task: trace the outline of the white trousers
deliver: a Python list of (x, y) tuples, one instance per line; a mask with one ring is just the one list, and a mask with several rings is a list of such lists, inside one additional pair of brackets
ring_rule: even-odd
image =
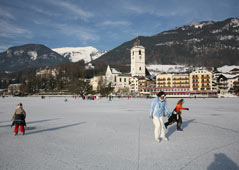
[(155, 139), (156, 140), (160, 138), (165, 138), (164, 125), (162, 116), (160, 117), (153, 116), (153, 122), (155, 127), (154, 131)]

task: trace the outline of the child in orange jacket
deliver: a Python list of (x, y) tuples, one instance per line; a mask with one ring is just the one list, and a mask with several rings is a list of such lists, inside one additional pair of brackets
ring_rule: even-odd
[(171, 116), (169, 117), (168, 122), (165, 123), (165, 129), (166, 127), (166, 130), (168, 125), (172, 125), (173, 123), (177, 122), (177, 131), (183, 131), (182, 127), (181, 129), (182, 119), (181, 114), (181, 110), (189, 110), (189, 108), (186, 108), (182, 107), (182, 105), (184, 102), (184, 100), (182, 99), (180, 99), (177, 104)]

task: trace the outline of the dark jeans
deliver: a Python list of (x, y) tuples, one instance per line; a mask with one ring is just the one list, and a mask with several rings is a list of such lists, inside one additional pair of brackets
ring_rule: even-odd
[[(182, 120), (181, 114), (174, 114), (173, 114), (169, 117), (168, 122), (165, 123), (165, 127), (169, 126), (167, 125), (171, 125), (176, 122), (177, 122), (177, 129), (181, 128)], [(177, 115), (178, 115), (178, 119), (177, 120)]]

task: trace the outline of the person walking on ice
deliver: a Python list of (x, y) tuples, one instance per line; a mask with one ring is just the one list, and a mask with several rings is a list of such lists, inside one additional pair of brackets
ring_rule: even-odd
[(156, 98), (154, 98), (151, 104), (150, 109), (150, 114), (149, 116), (152, 120), (153, 118), (154, 127), (155, 125), (154, 134), (155, 140), (156, 142), (160, 142), (161, 140), (165, 140), (165, 141), (169, 140), (165, 137), (164, 127), (163, 118), (164, 115), (168, 115), (169, 113), (165, 100), (165, 96), (166, 96), (164, 92), (162, 91), (158, 93)]
[(184, 103), (184, 99), (180, 99), (177, 104), (173, 112), (171, 113), (173, 114), (169, 117), (168, 122), (165, 123), (166, 130), (168, 126), (173, 124), (173, 123), (177, 122), (177, 131), (183, 131), (182, 127), (181, 129), (182, 119), (181, 114), (181, 110), (189, 110), (189, 108), (186, 108), (182, 107), (183, 103)]
[(14, 132), (16, 136), (18, 133), (18, 127), (20, 127), (20, 131), (24, 136), (25, 132), (24, 126), (26, 126), (25, 120), (26, 116), (26, 113), (24, 109), (23, 108), (22, 103), (19, 103), (17, 107), (17, 108), (12, 116), (11, 121), (13, 121), (12, 126), (10, 127), (14, 126)]

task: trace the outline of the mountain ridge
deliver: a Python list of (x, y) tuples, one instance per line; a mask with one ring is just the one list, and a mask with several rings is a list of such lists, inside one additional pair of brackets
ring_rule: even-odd
[(40, 44), (23, 44), (25, 45), (10, 47), (7, 51), (0, 53), (0, 72), (4, 72), (9, 71), (7, 72), (18, 71), (27, 68), (43, 66), (47, 66), (54, 65), (70, 61), (59, 54), (53, 51), (49, 48), (44, 45)]
[[(223, 21), (203, 21), (199, 23), (194, 23), (166, 31), (160, 33), (152, 36), (141, 36), (137, 37), (146, 50), (146, 64), (176, 64), (204, 66), (217, 67), (224, 65), (228, 65), (239, 64), (239, 18), (230, 18)], [(128, 65), (130, 62), (130, 49), (132, 48), (136, 38), (128, 41), (113, 49), (99, 58), (94, 61), (95, 64), (100, 63), (110, 64), (115, 65)]]

